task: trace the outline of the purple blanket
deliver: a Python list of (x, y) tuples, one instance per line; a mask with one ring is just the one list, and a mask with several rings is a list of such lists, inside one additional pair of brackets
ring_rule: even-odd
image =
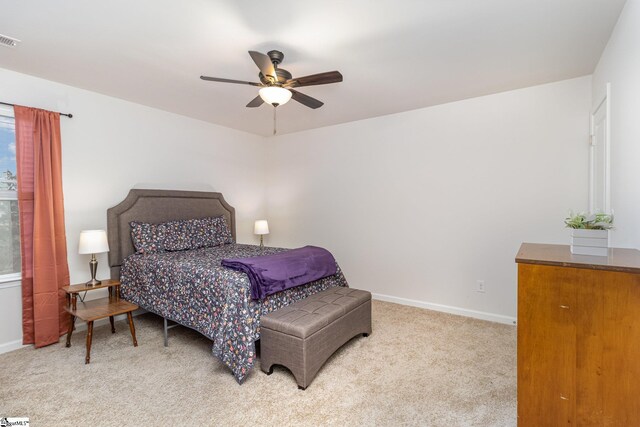
[(308, 283), (337, 273), (337, 268), (335, 260), (331, 253), (324, 248), (309, 246), (300, 248), (274, 254), (254, 257), (222, 259), (221, 264), (226, 267), (244, 272), (248, 275), (251, 286), (251, 295), (253, 299), (261, 299), (281, 291)]

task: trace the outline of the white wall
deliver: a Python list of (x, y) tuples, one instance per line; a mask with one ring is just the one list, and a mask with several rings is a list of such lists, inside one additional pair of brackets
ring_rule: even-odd
[(597, 103), (604, 96), (607, 82), (611, 82), (611, 116), (611, 206), (615, 214), (615, 229), (612, 235), (612, 245), (622, 247), (640, 248), (640, 229), (637, 225), (640, 214), (640, 0), (628, 0), (594, 73), (593, 78), (593, 103)]
[[(61, 116), (61, 128), (63, 151), (63, 179), (69, 266), (72, 284), (88, 280), (88, 256), (77, 254), (79, 232), (84, 229), (106, 228), (106, 210), (124, 199), (129, 189), (135, 186), (144, 187), (191, 189), (199, 190), (207, 188), (222, 192), (229, 203), (236, 208), (238, 238), (240, 242), (257, 242), (252, 233), (253, 220), (265, 214), (264, 166), (265, 144), (264, 138), (98, 94), (26, 75), (0, 69), (0, 97), (2, 101), (74, 114), (72, 120)], [(0, 286), (0, 311), (3, 315), (0, 324), (0, 351), (16, 345), (21, 339), (20, 288), (8, 283)], [(98, 278), (108, 278), (109, 274), (106, 253), (98, 256), (99, 265)]]
[[(514, 318), (516, 287), (514, 256), (521, 241), (567, 243), (561, 221), (569, 208), (584, 209), (587, 202), (587, 136), (591, 93), (589, 77), (458, 102), (410, 112), (267, 139), (6, 70), (0, 69), (1, 100), (74, 114), (74, 119), (61, 118), (66, 222), (71, 282), (86, 281), (88, 257), (76, 255), (78, 233), (85, 228), (106, 228), (106, 209), (122, 200), (132, 186), (197, 189), (210, 188), (223, 192), (237, 212), (239, 242), (256, 242), (252, 232), (253, 219), (268, 216), (272, 233), (267, 240), (269, 245), (294, 246), (314, 243), (333, 250), (352, 285), (390, 296), (490, 313), (489, 319)], [(19, 345), (21, 335), (19, 286), (0, 285), (0, 352)], [(108, 277), (107, 257), (99, 254), (99, 277)], [(485, 295), (473, 291), (477, 278), (487, 281)]]
[[(570, 80), (356, 122), (280, 136), (271, 141), (267, 198), (270, 226), (269, 245), (294, 246), (312, 244), (327, 247), (335, 254), (351, 286), (385, 295), (413, 300), (415, 304), (457, 312), (469, 310), (491, 314), (465, 312), (505, 322), (516, 316), (516, 252), (521, 242), (569, 243), (563, 220), (569, 209), (587, 209), (588, 175), (588, 136), (591, 99), (591, 77)], [(486, 294), (474, 291), (477, 279), (485, 280)]]

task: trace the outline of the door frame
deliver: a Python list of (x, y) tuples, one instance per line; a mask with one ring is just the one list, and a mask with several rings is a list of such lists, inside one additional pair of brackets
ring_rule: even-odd
[(595, 177), (594, 173), (595, 169), (595, 147), (594, 143), (595, 131), (595, 117), (601, 108), (605, 108), (605, 123), (606, 129), (604, 137), (604, 167), (605, 171), (604, 175), (604, 213), (611, 213), (611, 184), (610, 177), (611, 173), (610, 150), (611, 142), (610, 144), (611, 104), (611, 82), (606, 83), (606, 90), (604, 95), (595, 106), (590, 116), (590, 139), (589, 143), (590, 147), (589, 158), (589, 211), (594, 214), (595, 206)]

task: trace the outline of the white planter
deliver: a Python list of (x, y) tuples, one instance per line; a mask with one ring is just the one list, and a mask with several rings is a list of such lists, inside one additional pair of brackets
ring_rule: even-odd
[(576, 229), (571, 229), (571, 253), (578, 255), (608, 256), (609, 240), (609, 230), (598, 230)]

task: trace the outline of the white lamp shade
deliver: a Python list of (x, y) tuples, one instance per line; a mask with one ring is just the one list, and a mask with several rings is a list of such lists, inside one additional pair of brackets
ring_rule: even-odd
[(269, 234), (269, 229), (267, 220), (256, 220), (254, 226), (254, 234), (258, 235), (262, 235)]
[(79, 247), (79, 254), (94, 254), (108, 252), (109, 250), (106, 231), (102, 230), (86, 230), (80, 232)]
[(259, 90), (259, 95), (266, 103), (271, 104), (283, 105), (287, 103), (292, 97), (292, 93), (288, 90), (281, 87), (275, 86), (268, 86), (270, 87), (265, 87)]

